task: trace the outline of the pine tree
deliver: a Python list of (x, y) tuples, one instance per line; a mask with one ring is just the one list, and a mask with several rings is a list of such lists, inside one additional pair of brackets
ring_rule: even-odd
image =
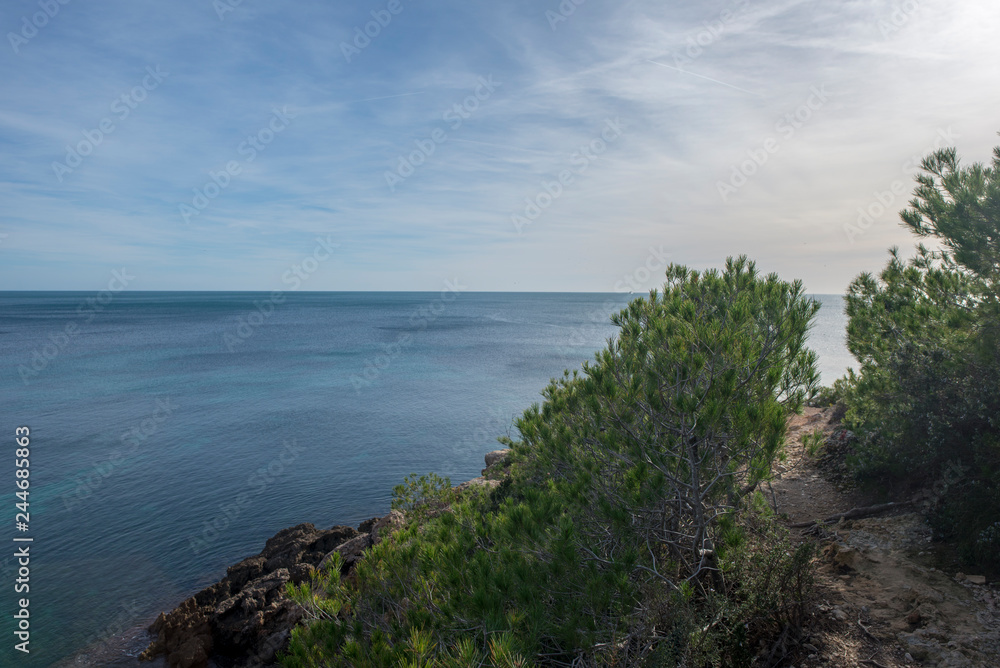
[(904, 262), (895, 248), (878, 278), (862, 273), (851, 285), (847, 296), (848, 346), (860, 363), (860, 374), (850, 374), (846, 382), (847, 420), (863, 437), (852, 462), (861, 478), (898, 486), (928, 485), (943, 478), (951, 479), (952, 491), (931, 515), (940, 536), (957, 540), (967, 560), (1000, 566), (1000, 419), (1000, 147), (996, 147), (992, 164), (963, 167), (954, 148), (942, 149), (925, 158), (909, 208), (900, 213), (903, 224), (920, 238), (933, 240), (934, 248), (919, 245), (916, 257)]

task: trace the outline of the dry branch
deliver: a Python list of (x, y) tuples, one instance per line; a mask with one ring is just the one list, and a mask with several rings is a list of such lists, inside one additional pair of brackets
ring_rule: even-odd
[(832, 524), (843, 520), (864, 518), (882, 513), (887, 511), (912, 505), (915, 501), (907, 501), (905, 502), (893, 502), (852, 509), (843, 513), (834, 515), (822, 520), (814, 520), (806, 522), (795, 523), (788, 525), (792, 528), (806, 528), (814, 526), (818, 524)]

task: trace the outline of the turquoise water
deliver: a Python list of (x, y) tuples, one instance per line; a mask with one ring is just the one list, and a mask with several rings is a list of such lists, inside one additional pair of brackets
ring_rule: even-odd
[[(0, 576), (3, 582), (0, 665), (49, 666), (91, 643), (146, 621), (222, 575), (227, 565), (258, 551), (278, 529), (303, 522), (352, 525), (388, 510), (392, 486), (410, 472), (435, 471), (457, 482), (479, 475), (484, 456), (552, 377), (587, 360), (615, 333), (607, 318), (631, 298), (621, 294), (294, 293), (274, 299), (268, 293), (122, 293), (113, 296), (70, 293), (0, 293), (0, 428), (12, 450), (15, 426), (31, 427), (30, 530), (22, 535), (14, 529), (14, 461), (0, 467), (0, 496), (6, 499), (0, 540), (10, 545), (14, 534), (33, 537), (30, 582), (31, 655), (13, 651), (14, 548), (0, 552)], [(844, 347), (841, 297), (818, 296), (823, 306), (809, 340), (820, 355), (824, 382), (830, 383), (852, 362)]]

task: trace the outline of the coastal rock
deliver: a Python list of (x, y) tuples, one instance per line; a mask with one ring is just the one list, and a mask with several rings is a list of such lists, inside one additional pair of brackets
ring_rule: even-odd
[(198, 604), (194, 596), (182, 602), (175, 610), (168, 614), (161, 613), (151, 626), (150, 631), (158, 637), (140, 656), (140, 660), (150, 660), (160, 654), (165, 655), (170, 666), (177, 668), (198, 668), (207, 665), (207, 660), (212, 650), (213, 641), (210, 622), (205, 607)]
[(497, 487), (501, 484), (499, 480), (488, 479), (484, 477), (478, 477), (460, 484), (456, 488), (457, 491), (463, 491), (475, 487), (486, 487), (491, 489)]
[(500, 477), (504, 474), (505, 470), (509, 465), (510, 449), (502, 449), (489, 452), (484, 457), (486, 468), (482, 470), (482, 475), (487, 478)]
[(324, 556), (318, 566), (318, 570), (324, 571), (328, 564), (334, 554), (340, 554), (342, 561), (342, 573), (346, 572), (362, 555), (364, 551), (372, 545), (372, 538), (370, 533), (363, 533), (345, 542)]
[(382, 538), (402, 528), (405, 524), (405, 516), (400, 510), (392, 510), (389, 514), (379, 519), (372, 528), (371, 533), (373, 546), (379, 544)]
[(256, 556), (245, 559), (234, 566), (230, 566), (227, 570), (227, 577), (232, 587), (241, 587), (249, 581), (259, 577), (265, 573), (264, 567), (266, 560), (261, 556)]
[(360, 544), (370, 540), (369, 533), (361, 534), (351, 527), (336, 526), (326, 530), (317, 530), (313, 524), (301, 524), (280, 531), (269, 539), (261, 553), (229, 567), (223, 579), (195, 594), (169, 613), (160, 615), (149, 629), (156, 638), (139, 657), (142, 661), (164, 655), (170, 668), (207, 668), (210, 659), (223, 659), (227, 666), (271, 666), (277, 653), (287, 642), (289, 630), (301, 619), (304, 612), (285, 595), (285, 586), (290, 582), (297, 584), (306, 581), (330, 550), (349, 542)]
[(505, 463), (511, 453), (510, 449), (501, 449), (493, 451), (486, 454), (484, 459), (487, 467), (488, 468), (498, 463)]
[(298, 585), (309, 580), (317, 568), (310, 563), (301, 563), (289, 569), (291, 583)]
[(357, 530), (347, 526), (336, 526), (325, 532), (316, 540), (309, 544), (309, 551), (318, 551), (325, 554), (338, 545), (356, 536), (360, 533), (366, 533), (369, 531), (361, 529)]
[(272, 665), (276, 662), (278, 651), (287, 646), (291, 634), (290, 627), (275, 632), (264, 641), (256, 657), (247, 664), (246, 668), (261, 668)]
[(214, 624), (214, 635), (218, 640), (218, 648), (230, 655), (248, 646), (259, 651), (263, 640), (275, 632), (294, 626), (301, 619), (303, 612), (295, 604), (286, 598), (284, 589), (291, 576), (286, 568), (279, 570), (255, 581), (235, 596), (219, 604), (215, 611)]
[(320, 559), (334, 546), (357, 535), (357, 531), (349, 527), (337, 526), (318, 535), (312, 524), (302, 524), (280, 531), (268, 540), (260, 556), (267, 560), (264, 565), (265, 573), (284, 568), (289, 568), (301, 562), (315, 563)]
[(199, 638), (193, 637), (187, 640), (183, 645), (170, 654), (170, 659), (180, 668), (199, 668), (207, 664), (208, 655), (204, 644)]
[[(406, 525), (406, 515), (394, 509), (385, 516), (372, 518), (361, 523), (357, 529), (341, 525), (318, 531), (313, 524), (301, 524), (281, 530), (267, 540), (262, 551), (229, 567), (223, 579), (192, 596), (172, 611), (159, 616), (149, 629), (155, 639), (138, 658), (149, 661), (163, 654), (171, 668), (208, 668), (210, 662), (235, 668), (264, 668), (274, 665), (277, 654), (287, 646), (291, 630), (303, 617), (306, 612), (286, 596), (286, 585), (306, 582), (317, 569), (322, 570), (335, 552), (343, 558), (342, 575), (348, 575), (365, 551)], [(503, 476), (509, 450), (499, 450), (486, 454), (487, 471)], [(483, 477), (459, 485), (458, 489), (477, 487), (494, 488), (500, 485), (500, 480)]]
[(380, 517), (376, 517), (363, 521), (358, 527), (358, 533), (370, 533), (375, 524), (382, 518)]
[(356, 562), (363, 557), (365, 551), (374, 545), (378, 544), (385, 536), (405, 526), (405, 516), (401, 511), (393, 510), (388, 514), (382, 517), (369, 519), (359, 525), (359, 529), (368, 529), (369, 533), (360, 533), (350, 540), (344, 542), (326, 554), (318, 564), (317, 569), (323, 571), (326, 567), (334, 553), (340, 554), (342, 561), (342, 574), (346, 575)]

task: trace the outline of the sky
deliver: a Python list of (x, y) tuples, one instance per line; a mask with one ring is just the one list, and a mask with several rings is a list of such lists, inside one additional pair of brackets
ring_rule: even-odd
[(224, 0), (152, 1), (4, 0), (0, 17), (0, 290), (418, 290), (436, 291), (456, 283), (471, 291), (645, 291), (660, 284), (668, 261), (699, 269), (722, 266), (727, 256), (748, 254), (762, 271), (802, 280), (810, 293), (842, 293), (857, 274), (882, 268), (890, 245), (911, 249), (915, 240), (899, 224), (922, 155), (954, 145), (965, 163), (988, 161), (1000, 127), (1000, 2), (933, 0), (659, 2), (610, 0), (369, 0), (349, 3)]

